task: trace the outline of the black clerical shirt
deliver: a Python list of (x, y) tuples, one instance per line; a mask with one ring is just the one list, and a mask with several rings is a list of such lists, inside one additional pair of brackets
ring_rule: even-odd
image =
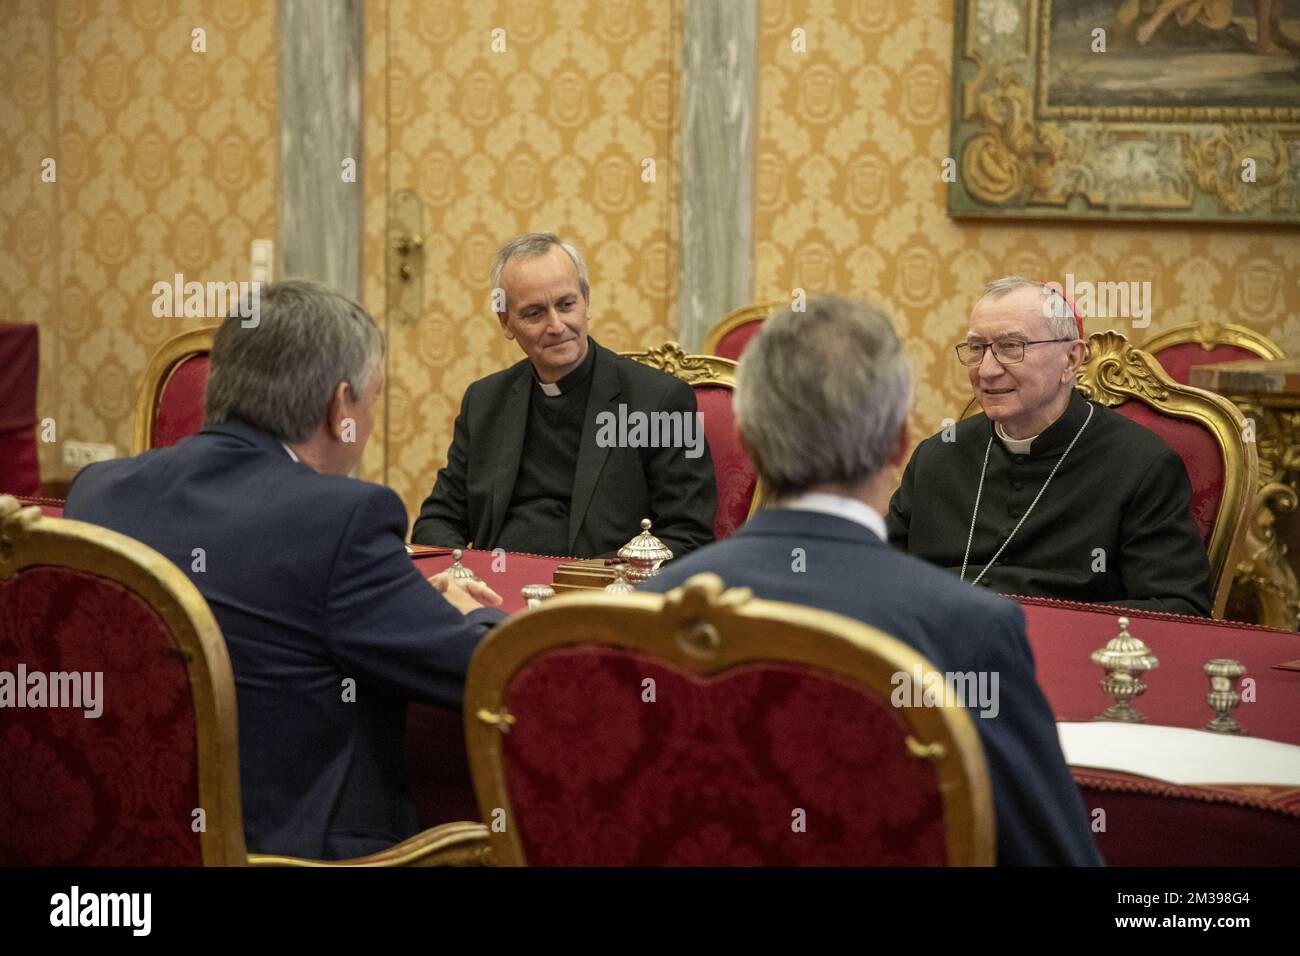
[(562, 555), (569, 531), (570, 505), (583, 425), (590, 389), (596, 349), (589, 347), (583, 363), (548, 388), (534, 377), (530, 390), (528, 415), (520, 464), (510, 505), (496, 546), (509, 551), (533, 551), (539, 542), (555, 542), (549, 553)]
[[(453, 547), (508, 548), (530, 552), (587, 557), (612, 555), (638, 532), (642, 518), (651, 519), (654, 533), (677, 557), (712, 541), (717, 495), (713, 465), (707, 442), (694, 458), (686, 448), (602, 440), (601, 421), (637, 413), (694, 416), (699, 412), (692, 386), (675, 376), (613, 353), (588, 337), (590, 352), (572, 380), (561, 381), (559, 401), (546, 399), (528, 358), (471, 384), (464, 394), (446, 460), (412, 530), (412, 542)], [(581, 432), (575, 435), (573, 417), (584, 406)], [(568, 515), (567, 526), (557, 518), (561, 507)], [(521, 474), (528, 488), (517, 494)], [(536, 503), (536, 514), (529, 512), (526, 500)], [(502, 538), (511, 523), (508, 542)]]
[(1066, 599), (1202, 616), (1210, 614), (1209, 567), (1205, 545), (1191, 514), (1191, 487), (1183, 460), (1157, 434), (1105, 407), (1089, 402), (1076, 390), (1062, 417), (1034, 439), (1027, 455), (1011, 453), (993, 433), (993, 423), (982, 413), (961, 421), (950, 433), (931, 436), (916, 448), (891, 501), (887, 521), (892, 545), (958, 574), (961, 570), (986, 448), (989, 459), (965, 579), (968, 583), (978, 577), (1025, 513), (1093, 407), (1092, 418), (1037, 505), (978, 584), (999, 593)]

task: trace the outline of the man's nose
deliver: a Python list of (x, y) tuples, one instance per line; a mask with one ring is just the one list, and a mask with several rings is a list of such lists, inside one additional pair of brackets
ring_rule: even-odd
[(548, 311), (548, 318), (546, 327), (546, 331), (551, 334), (561, 334), (564, 330), (565, 326), (561, 320), (560, 314), (556, 308), (552, 307)]
[(992, 378), (1002, 374), (1004, 368), (994, 355), (992, 347), (985, 347), (978, 369), (980, 376), (986, 378)]

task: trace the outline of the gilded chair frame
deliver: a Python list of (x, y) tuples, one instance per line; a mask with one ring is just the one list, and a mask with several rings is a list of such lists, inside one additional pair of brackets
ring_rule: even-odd
[(494, 864), (486, 826), (479, 822), (459, 821), (439, 825), (421, 832), (394, 846), (367, 856), (337, 861), (325, 861), (271, 854), (249, 854), (248, 865), (261, 867), (296, 867), (315, 868), (348, 867), (376, 868), (381, 867), (484, 866)]
[(165, 389), (179, 365), (187, 358), (205, 352), (210, 352), (218, 326), (212, 325), (185, 331), (165, 341), (153, 355), (146, 369), (136, 401), (133, 429), (133, 454), (139, 454), (151, 449), (159, 404)]
[(706, 334), (703, 346), (705, 352), (716, 355), (716, 350), (723, 337), (733, 330), (750, 322), (763, 320), (791, 306), (789, 300), (771, 299), (756, 302), (731, 311), (710, 329)]
[[(504, 810), (506, 825), (488, 834), (499, 865), (527, 865), (506, 784), (500, 738), (517, 719), (505, 710), (503, 691), (525, 662), (544, 652), (583, 645), (602, 645), (645, 654), (699, 677), (708, 677), (750, 662), (790, 663), (812, 667), (887, 701), (894, 690), (894, 674), (936, 670), (924, 657), (906, 644), (867, 625), (827, 611), (752, 598), (749, 588), (725, 590), (717, 574), (698, 574), (666, 594), (567, 593), (509, 618), (480, 644), (470, 665), (464, 703), (467, 749), (481, 814), (490, 821), (495, 810)], [(995, 819), (986, 759), (974, 722), (962, 706), (899, 709), (910, 730), (906, 745), (914, 757), (934, 763), (943, 801), (948, 865), (986, 866), (995, 860)]]
[[(735, 393), (737, 361), (710, 354), (689, 354), (678, 342), (670, 340), (661, 346), (643, 351), (620, 352), (620, 354), (639, 363), (671, 374), (690, 385), (715, 386), (725, 387)], [(760, 478), (756, 476), (756, 482), (748, 514), (752, 516), (759, 507), (764, 495), (764, 489)]]
[(200, 849), (204, 866), (393, 866), (486, 865), (492, 863), (485, 825), (475, 822), (454, 822), (434, 827), (373, 855), (342, 861), (318, 861), (291, 857), (246, 853), (238, 762), (238, 726), (234, 679), (224, 639), (207, 603), (183, 572), (162, 555), (143, 544), (111, 530), (75, 520), (45, 517), (36, 506), (22, 507), (14, 496), (0, 496), (0, 581), (10, 580), (24, 568), (41, 565), (69, 568), (112, 581), (144, 600), (163, 622), (173, 640), (177, 657), (184, 661), (193, 698), (200, 805), (205, 809), (205, 830), (200, 833)]
[(1265, 335), (1247, 327), (1231, 323), (1222, 323), (1212, 320), (1203, 320), (1173, 327), (1138, 346), (1143, 351), (1155, 356), (1159, 351), (1178, 345), (1196, 343), (1207, 353), (1217, 346), (1227, 345), (1242, 348), (1264, 359), (1274, 360), (1286, 358), (1285, 353), (1278, 345)]
[(192, 694), (195, 718), (199, 805), (205, 809), (205, 829), (199, 836), (203, 865), (238, 866), (246, 860), (239, 777), (237, 723), (234, 685), (226, 645), (213, 615), (198, 590), (176, 566), (154, 550), (124, 535), (84, 522), (43, 516), (37, 506), (21, 507), (12, 496), (0, 496), (0, 581), (9, 580), (25, 568), (43, 565), (69, 568), (117, 583), (146, 603), (158, 616), (170, 634), (177, 657), (184, 662)]
[(1175, 382), (1151, 354), (1130, 344), (1124, 335), (1113, 330), (1089, 336), (1087, 358), (1077, 374), (1077, 386), (1086, 398), (1111, 408), (1133, 398), (1168, 416), (1194, 421), (1211, 430), (1219, 446), (1224, 468), (1224, 487), (1219, 510), (1207, 549), (1211, 570), (1212, 617), (1222, 620), (1238, 559), (1243, 552), (1251, 500), (1258, 482), (1258, 455), (1255, 443), (1246, 441), (1247, 424), (1240, 410), (1229, 400), (1213, 392)]
[(643, 351), (627, 351), (620, 354), (639, 363), (668, 373), (691, 385), (713, 385), (725, 387), (734, 391), (736, 382), (735, 374), (737, 362), (711, 354), (689, 354), (677, 341), (668, 341), (663, 345)]

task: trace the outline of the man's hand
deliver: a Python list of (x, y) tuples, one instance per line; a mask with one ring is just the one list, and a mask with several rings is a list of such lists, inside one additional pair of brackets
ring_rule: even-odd
[(444, 571), (427, 579), (460, 613), (467, 614), (484, 606), (498, 607), (502, 602), (502, 597), (481, 581), (460, 581), (452, 579), (449, 571)]

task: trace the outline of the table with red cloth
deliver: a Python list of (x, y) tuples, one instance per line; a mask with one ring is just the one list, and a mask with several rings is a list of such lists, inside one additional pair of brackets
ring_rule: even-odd
[(33, 324), (0, 323), (0, 493), (19, 495), (34, 495), (39, 493), (40, 483), (36, 438), (39, 353), (38, 327)]
[[(1200, 729), (1215, 715), (1206, 702), (1209, 683), (1202, 666), (1214, 658), (1230, 658), (1243, 664), (1255, 684), (1255, 700), (1241, 703), (1233, 714), (1251, 736), (1300, 746), (1300, 671), (1275, 666), (1300, 661), (1300, 633), (1245, 624), (1035, 598), (1021, 598), (1038, 678), (1058, 721), (1089, 721), (1110, 703), (1097, 683), (1103, 673), (1088, 657), (1118, 633), (1118, 616), (1130, 618), (1129, 633), (1143, 640), (1159, 660), (1159, 666), (1143, 675), (1149, 690), (1133, 702), (1151, 724)], [(1300, 788), (1258, 785), (1179, 786), (1146, 777), (1101, 769), (1072, 767), (1087, 810), (1105, 809), (1106, 831), (1095, 834), (1104, 857), (1111, 865), (1300, 865)]]
[[(1226, 657), (1240, 661), (1255, 684), (1255, 701), (1242, 703), (1234, 714), (1250, 735), (1300, 746), (1300, 671), (1277, 669), (1274, 665), (1300, 660), (1300, 634), (1244, 624), (1034, 598), (1021, 599), (1039, 680), (1058, 721), (1089, 721), (1111, 703), (1097, 684), (1103, 673), (1088, 657), (1118, 633), (1117, 618), (1130, 618), (1129, 632), (1146, 642), (1161, 663), (1144, 677), (1149, 690), (1134, 702), (1152, 724), (1198, 729), (1215, 715), (1204, 699), (1210, 687), (1202, 669), (1207, 660)], [(1074, 766), (1072, 771), (1088, 810), (1105, 809), (1106, 831), (1095, 834), (1104, 858), (1112, 865), (1300, 865), (1300, 788), (1259, 786), (1180, 786), (1125, 773)], [(423, 824), (479, 818), (470, 783), (460, 716), (452, 711), (414, 705), (410, 710), (406, 764)], [(516, 611), (525, 605), (519, 589), (528, 584), (550, 584), (557, 565), (572, 560), (521, 554), (466, 551), (461, 561), (503, 596), (503, 610)], [(453, 559), (446, 552), (413, 556), (418, 569), (427, 576), (446, 569)]]
[[(18, 495), (17, 498), (21, 506), (32, 506), (39, 507), (42, 513), (47, 516), (59, 518), (63, 517), (64, 499), (22, 495)], [(8, 493), (1, 490), (0, 493)]]

